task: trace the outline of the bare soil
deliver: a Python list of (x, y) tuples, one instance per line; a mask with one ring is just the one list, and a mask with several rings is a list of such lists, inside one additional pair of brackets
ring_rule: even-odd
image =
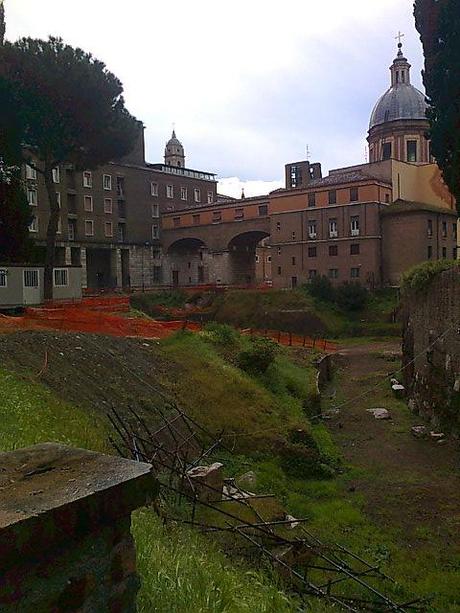
[[(402, 538), (411, 546), (415, 546), (421, 534), (429, 531), (447, 544), (460, 546), (460, 443), (451, 437), (441, 444), (429, 439), (415, 439), (410, 431), (411, 425), (424, 425), (423, 420), (410, 412), (404, 401), (396, 400), (384, 376), (399, 369), (401, 363), (389, 361), (382, 353), (401, 349), (396, 343), (382, 343), (352, 346), (339, 352), (336, 377), (329, 390), (329, 406), (341, 407), (338, 415), (328, 423), (330, 430), (348, 465), (352, 467), (350, 482), (346, 484), (349, 492), (354, 492), (363, 499), (365, 512), (378, 524), (400, 529)], [(367, 412), (368, 408), (387, 408), (390, 412), (392, 420), (377, 420)]]
[(118, 338), (97, 335), (47, 332), (20, 332), (0, 336), (0, 367), (16, 373), (27, 379), (41, 381), (63, 399), (105, 416), (112, 406), (129, 418), (128, 406), (132, 406), (153, 426), (157, 420), (154, 408), (160, 405), (164, 406), (170, 398), (163, 384), (166, 376), (173, 378), (179, 368), (164, 359), (158, 350), (156, 341)]

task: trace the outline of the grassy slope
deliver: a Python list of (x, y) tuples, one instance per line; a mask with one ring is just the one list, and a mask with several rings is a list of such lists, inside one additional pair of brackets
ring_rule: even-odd
[[(206, 311), (208, 317), (221, 323), (227, 323), (237, 327), (263, 329), (276, 329), (314, 336), (340, 337), (355, 336), (380, 336), (399, 335), (400, 325), (391, 323), (391, 314), (397, 304), (397, 296), (395, 291), (391, 289), (377, 291), (371, 294), (367, 305), (363, 310), (356, 313), (347, 313), (332, 304), (315, 301), (304, 288), (294, 290), (272, 290), (268, 291), (246, 290), (235, 290), (216, 295), (206, 294), (202, 296), (202, 301), (207, 304)], [(154, 317), (158, 312), (154, 309), (159, 305), (170, 307), (184, 307), (187, 300), (197, 303), (197, 296), (188, 296), (183, 292), (154, 292), (134, 295), (131, 300), (134, 307)]]
[[(139, 610), (146, 612), (157, 611), (161, 613), (197, 611), (233, 612), (252, 611), (259, 613), (294, 611), (297, 607), (295, 600), (289, 598), (276, 587), (271, 576), (231, 562), (214, 546), (190, 529), (184, 528), (172, 528), (168, 531), (164, 529), (160, 521), (154, 514), (145, 510), (137, 512), (133, 518), (133, 533), (135, 537), (138, 556), (138, 566), (143, 584), (139, 596)], [(39, 383), (16, 375), (2, 369), (0, 373), (0, 384), (3, 392), (0, 410), (0, 452), (44, 442), (53, 441), (103, 452), (109, 452), (106, 424), (99, 418), (93, 418), (85, 411), (63, 401)]]

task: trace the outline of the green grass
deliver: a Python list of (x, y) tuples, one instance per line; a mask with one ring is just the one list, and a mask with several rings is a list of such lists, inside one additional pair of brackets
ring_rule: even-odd
[(0, 450), (9, 451), (43, 442), (57, 442), (98, 451), (105, 452), (109, 451), (108, 436), (108, 431), (105, 424), (99, 419), (94, 418), (85, 411), (70, 404), (63, 402), (48, 390), (39, 384), (30, 380), (20, 378), (0, 368), (0, 387), (3, 391), (0, 406)]
[(292, 612), (298, 610), (298, 602), (284, 594), (277, 585), (276, 579), (268, 570), (263, 573), (244, 565), (230, 562), (213, 541), (190, 529), (175, 525), (162, 526), (161, 521), (152, 513), (147, 510), (142, 510), (134, 514), (132, 529), (136, 542), (138, 554), (138, 566), (142, 579), (142, 586), (138, 599), (138, 613), (160, 612), (165, 613), (208, 613), (265, 613)]
[[(223, 430), (230, 445), (236, 443), (235, 451), (271, 451), (274, 440), (294, 429), (310, 427), (302, 409), (313, 392), (310, 385), (312, 375), (293, 364), (289, 364), (285, 353), (281, 352), (265, 375), (253, 377), (243, 372), (231, 362), (239, 346), (234, 349), (216, 347), (209, 338), (209, 331), (202, 335), (179, 333), (162, 342), (161, 349), (164, 355), (175, 364), (175, 380), (165, 382), (187, 411), (203, 425), (216, 433)], [(240, 339), (243, 344), (250, 339)]]

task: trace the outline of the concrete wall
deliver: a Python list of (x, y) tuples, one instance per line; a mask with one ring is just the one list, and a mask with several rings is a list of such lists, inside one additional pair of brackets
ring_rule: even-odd
[(0, 576), (0, 609), (2, 613), (67, 611), (103, 611), (134, 613), (139, 580), (136, 574), (136, 554), (130, 531), (130, 515), (133, 510), (146, 504), (156, 496), (157, 484), (151, 474), (151, 466), (119, 458), (49, 443), (0, 455), (1, 472), (0, 477), (0, 553), (2, 569)]
[(444, 182), (440, 169), (436, 164), (429, 164), (419, 165), (395, 161), (393, 161), (392, 170), (393, 168), (393, 195), (395, 201), (399, 199), (433, 205), (452, 209), (455, 208), (455, 201)]
[(429, 419), (434, 426), (460, 432), (460, 268), (456, 267), (441, 274), (423, 290), (410, 292), (403, 297), (403, 316), (404, 320), (403, 347), (404, 382), (409, 395), (409, 404), (413, 411)]

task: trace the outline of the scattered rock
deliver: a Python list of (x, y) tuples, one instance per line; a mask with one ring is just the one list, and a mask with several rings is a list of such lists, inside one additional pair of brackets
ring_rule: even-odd
[(423, 425), (417, 425), (419, 426), (415, 426), (411, 427), (411, 434), (416, 438), (425, 438), (427, 433), (427, 428)]
[(443, 445), (447, 443), (447, 439), (444, 438), (437, 441), (438, 446), (439, 445)]
[(404, 398), (405, 394), (405, 388), (403, 385), (399, 384), (395, 384), (393, 385), (392, 386), (392, 390), (396, 398)]
[(456, 393), (460, 392), (460, 377), (459, 377), (455, 380), (453, 388)]
[(285, 516), (285, 520), (291, 522), (288, 524), (288, 528), (291, 529), (291, 530), (296, 528), (301, 522), (291, 515), (287, 514)]
[(189, 470), (186, 474), (185, 487), (193, 492), (201, 502), (213, 502), (222, 500), (223, 486), (223, 464), (219, 463), (215, 463), (210, 466), (199, 466)]
[(257, 482), (257, 478), (255, 473), (252, 471), (248, 471), (242, 475), (237, 479), (238, 483), (238, 485), (244, 489), (245, 488), (251, 488), (251, 489), (255, 488)]
[(83, 351), (83, 347), (79, 346), (78, 346), (74, 348), (76, 349), (74, 350)]
[(148, 343), (142, 343), (142, 346), (145, 347), (150, 347), (150, 344)]
[(434, 440), (438, 441), (443, 439), (445, 438), (445, 434), (443, 433), (437, 433), (433, 431), (431, 431), (430, 434), (431, 439)]
[(281, 547), (273, 550), (273, 553), (276, 557), (276, 561), (274, 565), (280, 575), (291, 579), (290, 569), (286, 568), (283, 563), (289, 566), (290, 568), (298, 566), (308, 566), (316, 556), (312, 548), (305, 543), (301, 542)]
[(367, 412), (373, 414), (374, 418), (378, 420), (385, 420), (392, 419), (388, 410), (383, 408), (374, 408), (372, 409), (367, 409)]

